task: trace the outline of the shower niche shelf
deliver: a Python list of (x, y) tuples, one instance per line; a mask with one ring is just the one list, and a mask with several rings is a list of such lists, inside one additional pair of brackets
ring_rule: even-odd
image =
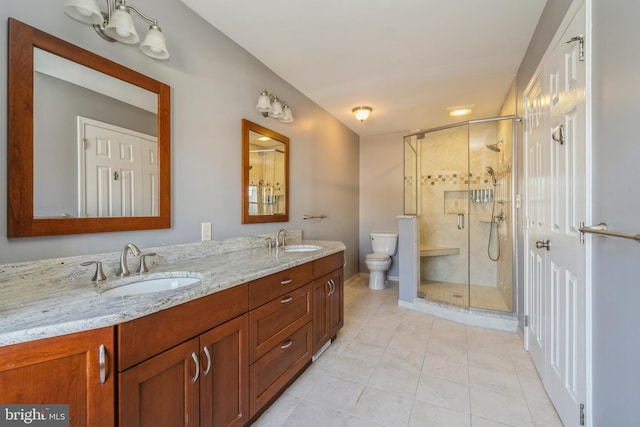
[(460, 249), (456, 247), (448, 247), (425, 245), (420, 245), (420, 257), (429, 257), (451, 255), (457, 255), (460, 253)]

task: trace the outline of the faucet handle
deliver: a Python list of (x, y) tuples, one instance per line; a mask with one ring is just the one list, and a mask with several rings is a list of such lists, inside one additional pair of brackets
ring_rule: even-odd
[(145, 253), (140, 255), (140, 263), (137, 270), (138, 273), (144, 273), (149, 272), (149, 269), (146, 263), (146, 257), (149, 257), (156, 256), (156, 253)]
[(107, 279), (102, 269), (102, 262), (96, 261), (86, 261), (88, 262), (84, 262), (80, 265), (85, 266), (87, 266), (95, 264), (96, 266), (96, 270), (94, 275), (91, 280), (95, 282), (103, 281)]
[(271, 237), (267, 237), (266, 239), (267, 243), (267, 248), (271, 250), (274, 245), (274, 242), (272, 238)]

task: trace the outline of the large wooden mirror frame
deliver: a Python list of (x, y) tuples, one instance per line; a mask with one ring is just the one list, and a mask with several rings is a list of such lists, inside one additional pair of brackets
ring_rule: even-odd
[[(9, 17), (8, 121), (8, 237), (38, 236), (136, 230), (167, 228), (171, 227), (170, 172), (170, 90), (169, 86), (13, 19)], [(120, 217), (102, 217), (34, 218), (34, 51), (35, 47), (157, 94), (157, 130), (159, 165), (159, 216)]]
[(242, 224), (256, 223), (289, 222), (289, 138), (276, 132), (247, 120), (243, 118), (242, 123)]

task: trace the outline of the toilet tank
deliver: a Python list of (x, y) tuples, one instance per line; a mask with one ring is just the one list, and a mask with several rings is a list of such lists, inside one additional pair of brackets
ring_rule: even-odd
[(391, 256), (395, 253), (397, 242), (398, 234), (392, 233), (371, 233), (370, 236), (371, 242), (371, 246), (374, 253), (383, 253)]

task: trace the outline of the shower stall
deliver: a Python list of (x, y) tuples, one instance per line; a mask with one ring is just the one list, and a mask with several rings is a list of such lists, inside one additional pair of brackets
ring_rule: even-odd
[(404, 214), (416, 216), (418, 224), (418, 280), (415, 291), (417, 300), (476, 311), (512, 313), (514, 309), (514, 280), (513, 257), (514, 210), (513, 190), (514, 186), (513, 159), (516, 116), (507, 116), (466, 122), (413, 133), (404, 137)]

